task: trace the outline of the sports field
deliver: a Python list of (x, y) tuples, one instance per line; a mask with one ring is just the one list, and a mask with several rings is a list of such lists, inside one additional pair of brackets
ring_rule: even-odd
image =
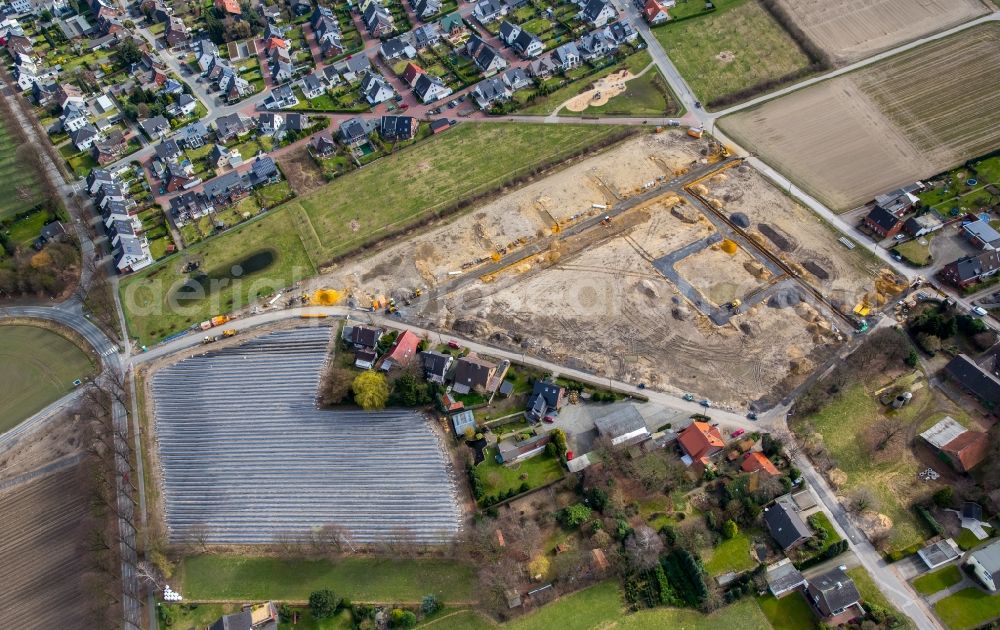
[[(598, 125), (489, 124), (465, 122), (439, 136), (418, 144), (337, 179), (270, 212), (261, 219), (192, 246), (180, 255), (123, 280), (121, 294), (131, 335), (143, 343), (154, 342), (216, 314), (229, 312), (259, 296), (267, 295), (313, 275), (320, 266), (338, 256), (357, 251), (383, 237), (414, 226), (476, 196), (487, 194), (589, 147), (598, 146), (633, 132), (633, 128)], [(266, 268), (242, 276), (240, 282), (219, 283), (201, 298), (190, 293), (181, 305), (176, 302), (177, 288), (191, 278), (182, 271), (186, 260), (199, 260), (202, 272), (223, 271), (264, 248), (277, 254)]]
[(36, 171), (29, 165), (20, 160), (16, 154), (18, 146), (17, 141), (11, 136), (5, 120), (0, 126), (0, 220), (29, 209), (43, 200), (43, 193)]
[(73, 389), (72, 380), (86, 378), (94, 373), (95, 365), (89, 356), (69, 339), (47, 329), (28, 325), (2, 325), (0, 329), (0, 380), (3, 384), (4, 393), (0, 400), (0, 432), (6, 431), (67, 393)]

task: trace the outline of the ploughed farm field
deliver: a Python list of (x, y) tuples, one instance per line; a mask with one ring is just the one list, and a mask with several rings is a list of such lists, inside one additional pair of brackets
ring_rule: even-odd
[(721, 128), (805, 189), (839, 211), (849, 210), (892, 188), (930, 176), (1000, 147), (1000, 25), (989, 23), (909, 51), (846, 75), (810, 87), (722, 119)]
[(314, 529), (334, 525), (359, 543), (404, 539), (426, 542), (446, 541), (458, 531), (461, 514), (450, 464), (427, 418), (406, 409), (371, 412), (317, 409), (316, 390), (328, 357), (331, 327), (311, 327), (271, 333), (244, 343), (193, 356), (160, 369), (151, 377), (164, 514), (170, 540), (175, 543), (268, 544), (286, 540), (304, 540)]

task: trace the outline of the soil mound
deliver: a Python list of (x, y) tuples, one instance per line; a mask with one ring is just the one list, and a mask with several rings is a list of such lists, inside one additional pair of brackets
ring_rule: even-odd
[(793, 307), (803, 302), (803, 297), (797, 289), (791, 288), (777, 290), (768, 300), (767, 303), (768, 307), (781, 309)]

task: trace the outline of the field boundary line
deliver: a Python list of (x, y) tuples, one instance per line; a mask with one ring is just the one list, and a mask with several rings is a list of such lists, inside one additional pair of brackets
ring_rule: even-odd
[(80, 452), (62, 457), (55, 461), (7, 480), (0, 482), (0, 492), (7, 491), (20, 485), (34, 480), (40, 477), (69, 468), (76, 465), (81, 462), (84, 456), (84, 452)]

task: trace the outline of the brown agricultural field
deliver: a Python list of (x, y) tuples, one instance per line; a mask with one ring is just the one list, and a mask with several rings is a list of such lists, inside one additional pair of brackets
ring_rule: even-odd
[(721, 128), (777, 169), (790, 174), (794, 181), (835, 209), (847, 211), (889, 189), (945, 170), (969, 158), (989, 152), (1000, 145), (1000, 44), (1000, 26), (991, 23), (918, 48), (846, 76), (827, 81), (723, 119)]
[(78, 490), (79, 465), (64, 470), (19, 483), (0, 492), (0, 512), (3, 516), (0, 534), (0, 609), (4, 614), (4, 627), (21, 629), (84, 628), (94, 627), (88, 613), (93, 599), (85, 586), (86, 556), (81, 550), (81, 524), (88, 512), (87, 496)]
[(776, 4), (805, 35), (819, 48), (828, 54), (835, 64), (844, 65), (930, 34), (942, 31), (989, 12), (982, 0), (841, 0), (837, 3), (826, 0), (774, 0)]

